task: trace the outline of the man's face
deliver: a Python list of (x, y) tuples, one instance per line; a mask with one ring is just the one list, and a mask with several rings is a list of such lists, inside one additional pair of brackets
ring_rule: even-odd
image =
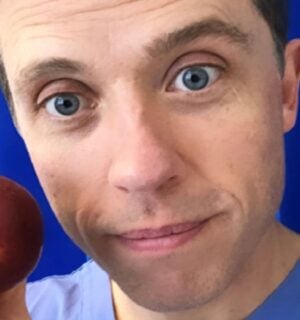
[[(281, 81), (270, 31), (249, 0), (169, 0), (147, 1), (86, 0), (78, 1), (3, 0), (2, 8), (1, 48), (15, 106), (17, 122), (40, 180), (55, 213), (69, 235), (102, 266), (131, 298), (143, 306), (156, 310), (184, 309), (211, 300), (227, 287), (265, 233), (281, 200), (283, 175), (282, 135), (286, 126), (282, 105)], [(183, 232), (185, 228), (204, 221), (201, 228)], [(182, 233), (167, 237), (169, 231)]]

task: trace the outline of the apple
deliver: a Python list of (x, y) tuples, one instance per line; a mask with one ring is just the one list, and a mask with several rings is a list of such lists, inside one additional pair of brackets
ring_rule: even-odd
[(12, 288), (27, 277), (35, 267), (40, 257), (43, 243), (43, 223), (39, 208), (34, 198), (25, 188), (13, 181), (4, 177), (0, 177), (0, 293)]

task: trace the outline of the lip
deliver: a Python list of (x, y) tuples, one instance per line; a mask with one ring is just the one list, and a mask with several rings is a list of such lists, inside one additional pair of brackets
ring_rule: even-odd
[(209, 219), (207, 219), (202, 221), (192, 222), (170, 225), (165, 226), (158, 229), (146, 229), (136, 230), (119, 235), (118, 238), (122, 245), (134, 251), (139, 252), (163, 252), (172, 250), (177, 248), (185, 244), (190, 241), (204, 228), (207, 223)]

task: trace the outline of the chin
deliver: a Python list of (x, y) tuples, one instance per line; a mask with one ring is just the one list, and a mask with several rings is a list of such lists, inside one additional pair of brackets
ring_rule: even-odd
[(154, 287), (154, 284), (150, 287), (130, 292), (130, 291), (126, 293), (135, 303), (147, 309), (157, 312), (165, 313), (185, 311), (190, 309), (194, 309), (202, 306), (216, 299), (226, 288), (230, 281), (227, 276), (221, 275), (211, 279), (197, 279), (190, 282), (180, 281), (175, 284), (171, 283)]
[(211, 302), (221, 295), (231, 283), (239, 269), (237, 265), (228, 264), (224, 268), (224, 263), (220, 262), (213, 265), (199, 262), (198, 267), (194, 265), (194, 270), (189, 266), (175, 270), (170, 268), (168, 272), (166, 268), (159, 269), (155, 264), (144, 273), (136, 271), (129, 274), (127, 271), (122, 274), (127, 274), (126, 278), (112, 277), (124, 294), (138, 305), (154, 312), (167, 313), (185, 311), (200, 307)]

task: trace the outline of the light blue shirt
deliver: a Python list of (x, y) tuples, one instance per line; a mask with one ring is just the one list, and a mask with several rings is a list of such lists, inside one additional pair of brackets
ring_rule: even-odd
[[(97, 266), (95, 262), (89, 261), (76, 271), (66, 276), (52, 276), (36, 282), (27, 284), (26, 299), (27, 305), (33, 320), (114, 320), (114, 316), (111, 289), (109, 278), (107, 274)], [(247, 320), (300, 320), (300, 260), (285, 280), (278, 288)]]
[(33, 320), (115, 320), (112, 301), (110, 281), (108, 275), (103, 270), (98, 267), (94, 261), (89, 261), (80, 268), (69, 275), (61, 276), (51, 276), (41, 280), (27, 284), (26, 297), (27, 306)]

